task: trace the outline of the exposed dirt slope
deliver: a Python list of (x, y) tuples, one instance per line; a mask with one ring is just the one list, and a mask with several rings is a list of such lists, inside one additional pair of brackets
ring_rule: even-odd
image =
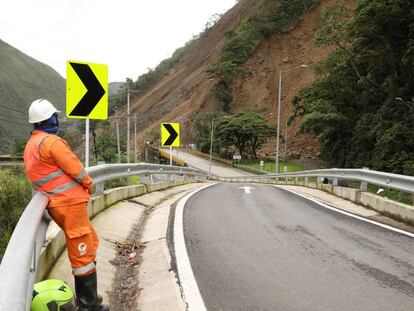
[[(199, 41), (188, 55), (176, 66), (157, 84), (145, 93), (133, 99), (130, 113), (136, 113), (140, 121), (138, 127), (140, 131), (139, 140), (143, 141), (143, 133), (152, 129), (158, 130), (161, 122), (181, 122), (181, 128), (182, 145), (191, 143), (194, 132), (191, 128), (191, 122), (200, 112), (220, 110), (222, 106), (209, 92), (215, 82), (209, 78), (206, 70), (217, 61), (224, 43), (226, 33), (238, 25), (240, 20), (254, 13), (260, 5), (261, 1), (242, 0), (226, 13), (214, 27), (207, 37)], [(253, 73), (250, 77), (236, 80), (233, 85), (234, 100), (230, 106), (233, 113), (241, 108), (247, 108), (261, 113), (272, 122), (276, 122), (277, 101), (278, 93), (278, 70), (287, 70), (305, 64), (312, 66), (325, 57), (330, 52), (325, 48), (317, 47), (314, 43), (314, 35), (326, 6), (338, 2), (338, 0), (322, 0), (320, 6), (310, 12), (299, 21), (295, 27), (286, 33), (275, 34), (262, 42), (252, 57), (244, 65)], [(312, 69), (299, 69), (284, 74), (282, 89), (283, 98), (281, 120), (281, 130), (284, 136), (286, 115), (291, 111), (291, 99), (304, 87), (311, 84), (315, 79)], [(298, 134), (300, 119), (288, 126), (288, 154), (296, 158), (316, 158), (319, 154), (319, 147), (315, 138), (305, 134)], [(262, 149), (261, 156), (271, 156), (275, 154), (274, 147), (276, 142), (269, 140), (268, 146)], [(282, 157), (284, 153), (283, 144), (281, 149)], [(346, 1), (354, 4), (355, 0)]]

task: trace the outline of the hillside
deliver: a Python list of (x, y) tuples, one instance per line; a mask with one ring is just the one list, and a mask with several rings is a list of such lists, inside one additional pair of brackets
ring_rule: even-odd
[(10, 147), (15, 138), (22, 138), (26, 139), (30, 133), (31, 128), (27, 122), (28, 118), (27, 113), (30, 103), (37, 98), (46, 98), (56, 105), (59, 110), (64, 111), (65, 95), (65, 81), (55, 70), (23, 53), (1, 40), (0, 41), (0, 142), (0, 154), (10, 153)]
[[(182, 129), (182, 143), (187, 144), (193, 142), (192, 122), (201, 112), (223, 110), (223, 105), (212, 93), (216, 81), (207, 71), (213, 67), (220, 58), (226, 37), (242, 23), (257, 12), (265, 1), (240, 0), (235, 6), (222, 16), (207, 34), (202, 34), (175, 66), (159, 81), (149, 89), (135, 97), (132, 102), (132, 114), (136, 113), (141, 120), (138, 126), (141, 133), (138, 139), (143, 140), (143, 134), (151, 129), (157, 130), (161, 121), (176, 121), (181, 123)], [(263, 39), (242, 67), (250, 72), (248, 76), (234, 78), (230, 86), (233, 99), (228, 108), (230, 113), (245, 108), (258, 112), (272, 122), (276, 122), (278, 86), (278, 72), (296, 67), (302, 64), (314, 65), (328, 55), (329, 49), (316, 46), (314, 42), (315, 34), (326, 6), (338, 2), (333, 0), (323, 0), (313, 9), (306, 10), (305, 15), (287, 29), (273, 33)], [(312, 84), (316, 79), (312, 69), (291, 72), (283, 77), (282, 93), (283, 97), (281, 120), (283, 135), (286, 116), (292, 109), (290, 101), (302, 88)], [(319, 154), (319, 145), (315, 138), (308, 134), (299, 134), (300, 119), (288, 125), (288, 154), (296, 158), (317, 158)], [(262, 150), (261, 155), (270, 157), (274, 156), (275, 141), (269, 140), (268, 146)], [(352, 3), (356, 1), (345, 1)]]
[(117, 94), (120, 89), (124, 83), (125, 82), (110, 82), (108, 86), (108, 91), (109, 95), (112, 95)]

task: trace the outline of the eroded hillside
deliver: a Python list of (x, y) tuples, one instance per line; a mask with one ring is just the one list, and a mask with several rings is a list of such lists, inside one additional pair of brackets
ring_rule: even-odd
[[(154, 86), (142, 94), (137, 95), (132, 102), (131, 114), (138, 114), (140, 135), (138, 139), (142, 142), (144, 133), (152, 129), (158, 130), (160, 122), (180, 122), (182, 127), (182, 144), (191, 144), (194, 133), (191, 129), (192, 121), (198, 114), (208, 111), (222, 110), (223, 106), (212, 94), (211, 90), (215, 82), (207, 72), (219, 59), (227, 33), (238, 26), (242, 20), (254, 14), (263, 1), (241, 0), (219, 20), (208, 34), (196, 42), (188, 54), (184, 56), (176, 66)], [(309, 11), (288, 31), (276, 33), (261, 41), (260, 45), (243, 66), (252, 73), (248, 76), (235, 79), (230, 87), (234, 98), (229, 107), (231, 113), (243, 108), (252, 110), (260, 113), (273, 123), (277, 121), (278, 76), (279, 70), (287, 70), (305, 64), (311, 67), (324, 58), (330, 51), (325, 48), (317, 47), (314, 42), (314, 36), (326, 6), (339, 1), (333, 0), (323, 0), (316, 8)], [(285, 135), (285, 127), (286, 117), (291, 111), (291, 99), (304, 87), (311, 84), (315, 79), (312, 68), (296, 70), (283, 74), (282, 95), (281, 132)], [(288, 154), (296, 158), (316, 158), (319, 154), (319, 147), (315, 138), (307, 134), (299, 133), (300, 119), (296, 120), (288, 125)], [(261, 152), (262, 156), (274, 156), (274, 141), (269, 140), (268, 144)], [(347, 1), (352, 4), (356, 1)], [(284, 149), (280, 149), (283, 155)]]

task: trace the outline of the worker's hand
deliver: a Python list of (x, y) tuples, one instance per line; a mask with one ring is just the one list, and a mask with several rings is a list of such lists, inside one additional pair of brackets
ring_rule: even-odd
[(93, 190), (93, 183), (89, 183), (91, 184), (86, 185), (86, 188), (89, 194), (92, 194)]

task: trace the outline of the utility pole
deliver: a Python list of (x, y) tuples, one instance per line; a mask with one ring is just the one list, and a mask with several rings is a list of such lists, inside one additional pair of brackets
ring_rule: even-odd
[(130, 91), (128, 87), (127, 94), (127, 163), (130, 163)]
[(121, 159), (120, 144), (119, 127), (118, 117), (118, 113), (116, 109), (115, 113), (116, 111), (116, 125), (117, 141), (117, 147), (118, 159), (118, 163), (121, 163)]
[(134, 163), (137, 163), (137, 121), (136, 117), (137, 118), (136, 114), (134, 114)]
[(214, 118), (212, 119), (211, 128), (211, 136), (210, 147), (210, 151), (209, 168), (209, 172), (208, 176), (210, 177), (211, 176), (211, 172), (212, 156), (213, 139), (214, 133)]
[(286, 119), (285, 124), (285, 166), (287, 162), (287, 148), (288, 132), (288, 113), (287, 108), (286, 106), (285, 111), (286, 116), (285, 119)]

